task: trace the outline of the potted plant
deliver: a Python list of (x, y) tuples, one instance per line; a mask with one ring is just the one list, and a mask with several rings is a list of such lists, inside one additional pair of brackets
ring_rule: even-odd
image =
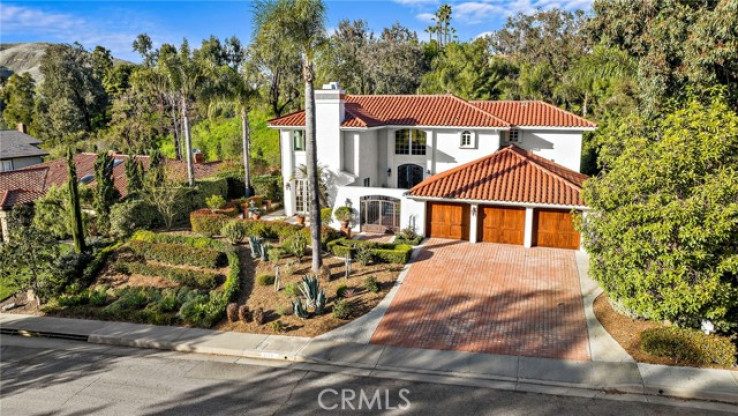
[(261, 209), (255, 206), (255, 202), (252, 199), (249, 203), (249, 213), (251, 218), (255, 220), (256, 220), (260, 219), (261, 213)]
[(350, 238), (350, 222), (354, 219), (354, 214), (353, 209), (347, 206), (341, 206), (334, 211), (334, 216), (341, 224), (341, 231), (345, 233)]
[(305, 218), (304, 214), (299, 213), (297, 214), (296, 215), (297, 223), (300, 225), (304, 225), (305, 219)]
[(215, 212), (225, 206), (227, 202), (226, 201), (221, 195), (214, 194), (209, 197), (206, 198), (206, 205), (210, 208), (212, 212)]

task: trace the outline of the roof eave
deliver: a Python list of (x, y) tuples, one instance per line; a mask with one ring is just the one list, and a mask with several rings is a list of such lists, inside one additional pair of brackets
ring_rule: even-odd
[(484, 205), (511, 206), (539, 208), (575, 209), (580, 210), (589, 210), (589, 207), (582, 205), (559, 204), (524, 202), (511, 201), (491, 200), (484, 200), (444, 197), (437, 197), (419, 196), (413, 195), (408, 192), (403, 195), (409, 199), (420, 201), (434, 201), (449, 202), (464, 203)]

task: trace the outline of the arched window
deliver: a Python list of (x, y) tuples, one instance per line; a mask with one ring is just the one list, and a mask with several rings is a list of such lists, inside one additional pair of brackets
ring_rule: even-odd
[(472, 132), (468, 131), (463, 131), (461, 134), (461, 138), (460, 147), (465, 148), (469, 148), (473, 147), (473, 137)]
[(419, 183), (423, 181), (423, 167), (415, 164), (403, 164), (398, 167), (398, 188), (409, 189), (413, 187)]
[(395, 154), (402, 155), (426, 155), (426, 134), (424, 131), (415, 129), (404, 129), (395, 131)]

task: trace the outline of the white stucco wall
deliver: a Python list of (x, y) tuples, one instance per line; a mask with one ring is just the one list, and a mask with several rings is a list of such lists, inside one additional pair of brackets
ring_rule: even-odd
[[(408, 190), (376, 187), (364, 187), (347, 186), (339, 188), (333, 208), (334, 210), (340, 206), (345, 206), (347, 198), (350, 202), (356, 213), (356, 217), (351, 229), (357, 232), (360, 230), (360, 221), (361, 197), (365, 196), (380, 195), (396, 198), (400, 200), (400, 227), (405, 228), (412, 225), (415, 227), (416, 232), (422, 235), (425, 230), (425, 202), (412, 200), (402, 195)], [(333, 228), (340, 229), (340, 223), (334, 220), (331, 224)]]
[[(433, 131), (435, 151), (433, 154), (433, 160), (431, 164), (431, 172), (435, 174), (451, 169), (460, 165), (491, 154), (498, 150), (500, 146), (499, 136), (498, 131), (465, 129), (453, 130), (444, 129)], [(473, 141), (473, 146), (469, 148), (465, 147), (461, 147), (461, 133), (467, 130), (472, 133)]]
[(582, 149), (582, 131), (528, 129), (520, 128), (520, 141), (517, 145), (525, 149), (533, 151), (536, 154), (578, 172), (580, 171)]

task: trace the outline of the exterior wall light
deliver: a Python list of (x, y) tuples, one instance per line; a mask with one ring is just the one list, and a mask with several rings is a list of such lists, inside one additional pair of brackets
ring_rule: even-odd
[(387, 171), (387, 176), (390, 177), (392, 172), (392, 169), (389, 167), (388, 166), (386, 173)]

